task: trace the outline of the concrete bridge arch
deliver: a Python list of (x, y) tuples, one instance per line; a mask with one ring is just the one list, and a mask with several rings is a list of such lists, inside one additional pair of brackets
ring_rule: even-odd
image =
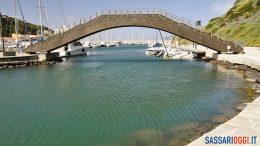
[[(223, 40), (209, 33), (207, 33), (196, 28), (195, 24), (183, 18), (178, 17), (171, 14), (165, 11), (161, 10), (112, 10), (104, 11), (97, 13), (95, 17), (90, 17), (88, 21), (87, 20), (81, 21), (80, 24), (64, 32), (55, 35), (42, 42), (39, 42), (33, 45), (29, 46), (25, 51), (30, 53), (39, 52), (49, 52), (70, 43), (80, 39), (102, 31), (115, 28), (126, 27), (141, 27), (152, 28), (162, 30), (166, 32), (171, 33), (199, 44), (214, 50), (218, 52), (226, 52), (231, 51), (235, 53), (243, 52), (243, 48), (235, 43)], [(230, 49), (228, 51), (228, 45)]]

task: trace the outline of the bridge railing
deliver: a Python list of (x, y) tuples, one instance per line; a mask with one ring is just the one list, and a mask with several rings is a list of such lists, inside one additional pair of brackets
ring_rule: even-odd
[[(87, 23), (92, 20), (98, 17), (105, 15), (111, 16), (116, 15), (127, 15), (132, 16), (140, 14), (144, 15), (148, 14), (150, 15), (152, 14), (157, 15), (161, 15), (165, 17), (166, 18), (176, 21), (176, 22), (188, 25), (189, 27), (193, 27), (195, 28), (196, 26), (194, 22), (183, 17), (179, 17), (171, 13), (161, 9), (107, 9), (103, 10), (100, 10), (102, 11), (98, 12), (94, 15), (87, 17), (89, 18), (80, 19), (79, 23), (75, 23), (69, 26), (69, 29), (71, 29), (81, 24), (83, 24)], [(65, 32), (64, 29), (60, 29), (61, 34), (62, 33)], [(67, 29), (66, 30), (67, 32)]]
[(218, 40), (225, 42), (230, 41), (228, 42), (232, 42), (236, 45), (242, 46), (241, 45), (241, 43), (237, 43), (233, 41), (225, 39), (225, 40), (213, 35), (212, 32), (207, 32), (203, 29), (199, 29), (196, 25), (196, 23), (186, 18), (177, 16), (169, 12), (162, 9), (105, 9), (107, 10), (102, 10), (94, 15), (87, 17), (89, 18), (80, 19), (80, 21), (71, 25), (67, 26), (67, 28), (66, 29), (62, 28), (60, 28), (58, 33), (48, 38), (44, 41), (47, 41), (57, 35), (65, 35), (70, 33), (71, 29), (73, 29), (79, 26), (80, 25), (87, 23), (101, 16), (105, 16), (103, 15), (110, 17), (120, 15), (124, 16), (127, 15), (131, 16), (140, 15), (160, 15), (166, 18), (167, 19), (169, 19), (179, 23), (179, 24), (186, 25), (191, 28), (198, 32), (207, 34), (211, 36), (211, 37), (215, 37)]
[(185, 24), (191, 27), (195, 27), (195, 23), (190, 20), (187, 19), (183, 17), (179, 17), (167, 11), (160, 9), (110, 9), (106, 10), (103, 10), (100, 12), (96, 14), (96, 17), (103, 15), (127, 15), (132, 16), (140, 14), (144, 15), (148, 14), (150, 15), (152, 14), (157, 15), (161, 15), (167, 18), (175, 21), (181, 23)]
[(88, 23), (98, 17), (106, 15), (110, 16), (117, 15), (127, 15), (132, 16), (140, 14), (145, 15), (152, 15), (150, 14), (156, 15), (160, 15), (177, 22), (181, 24), (184, 24), (190, 27), (195, 28), (196, 28), (196, 26), (194, 22), (183, 17), (179, 17), (169, 12), (162, 9), (148, 9), (142, 8), (144, 9), (104, 9), (99, 12), (96, 13), (96, 14), (80, 20), (78, 23), (76, 23), (66, 26), (66, 28), (59, 28), (59, 29), (58, 33), (51, 36), (46, 39), (45, 41), (47, 41), (55, 36), (60, 35), (65, 35), (65, 34), (70, 32), (70, 30), (82, 24)]

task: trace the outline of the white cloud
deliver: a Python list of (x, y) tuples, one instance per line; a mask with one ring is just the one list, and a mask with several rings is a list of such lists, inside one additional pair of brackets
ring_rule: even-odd
[(214, 0), (211, 6), (210, 7), (212, 12), (216, 13), (216, 15), (222, 15), (226, 13), (234, 4), (235, 0)]

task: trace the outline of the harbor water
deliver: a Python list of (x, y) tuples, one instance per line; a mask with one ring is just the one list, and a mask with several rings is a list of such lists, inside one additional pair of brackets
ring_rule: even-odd
[(76, 146), (154, 146), (181, 145), (184, 140), (193, 138), (209, 129), (213, 125), (215, 117), (221, 115), (233, 116), (237, 113), (234, 106), (247, 100), (245, 88), (249, 86), (243, 79), (242, 75), (235, 71), (227, 70), (219, 66), (199, 61), (167, 60), (145, 55), (145, 46), (130, 46), (128, 47), (107, 48), (91, 49), (91, 55), (71, 58), (64, 62), (53, 65), (44, 65), (25, 68), (0, 70), (0, 145), (7, 146), (17, 145), (26, 146), (35, 145)]

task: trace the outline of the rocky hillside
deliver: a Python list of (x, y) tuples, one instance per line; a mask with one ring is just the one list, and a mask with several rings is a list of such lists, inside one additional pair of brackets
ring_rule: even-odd
[(224, 15), (220, 17), (215, 18), (209, 21), (208, 25), (205, 27), (206, 31), (211, 32), (225, 39), (226, 39), (242, 43), (246, 46), (255, 46), (260, 47), (260, 0), (236, 0), (236, 1), (233, 7)]

